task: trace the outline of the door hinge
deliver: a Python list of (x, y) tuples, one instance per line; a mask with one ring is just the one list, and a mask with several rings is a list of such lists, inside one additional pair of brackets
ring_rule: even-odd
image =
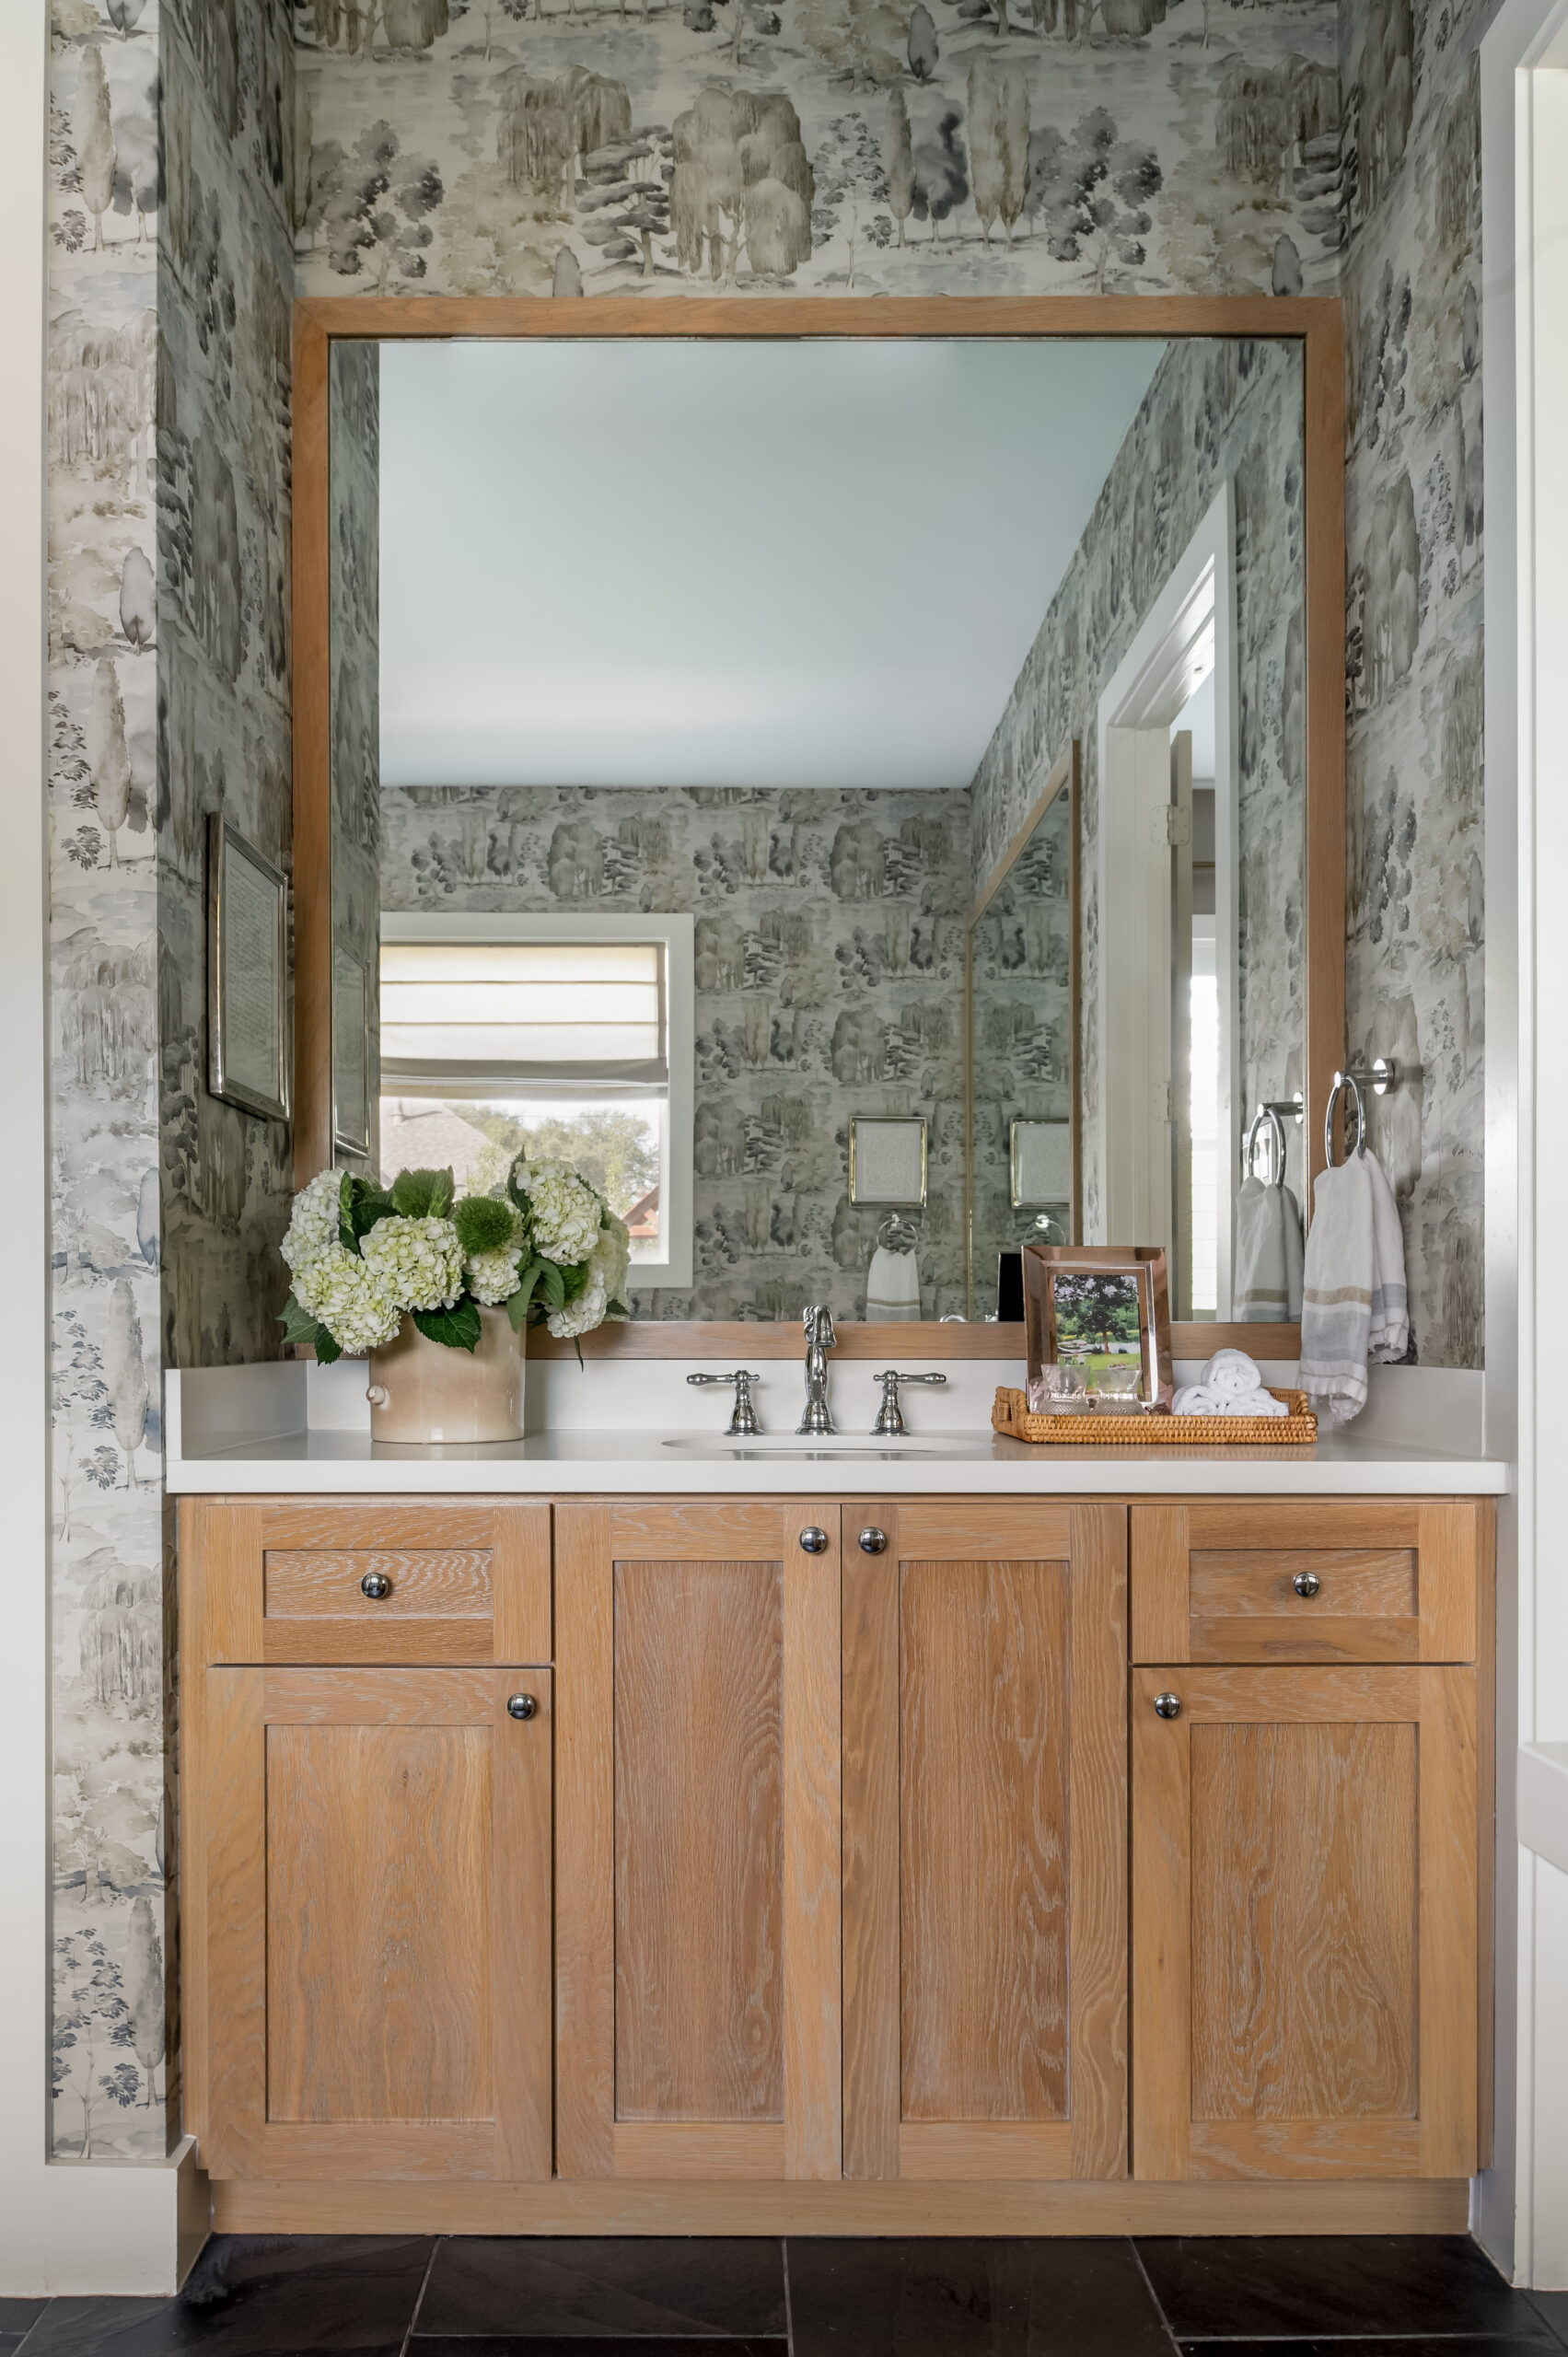
[(1190, 845), (1192, 839), (1192, 819), (1191, 809), (1179, 805), (1173, 804), (1167, 806), (1166, 816), (1167, 840), (1171, 847)]
[(1151, 1118), (1156, 1123), (1170, 1122), (1174, 1117), (1173, 1090), (1170, 1082), (1152, 1084), (1150, 1092)]

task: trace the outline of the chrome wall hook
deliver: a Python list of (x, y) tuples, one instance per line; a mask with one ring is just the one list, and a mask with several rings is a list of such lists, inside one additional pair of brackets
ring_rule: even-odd
[(1334, 1126), (1341, 1093), (1348, 1088), (1354, 1099), (1357, 1131), (1354, 1152), (1364, 1152), (1366, 1141), (1365, 1106), (1363, 1092), (1365, 1088), (1380, 1097), (1398, 1090), (1418, 1067), (1404, 1067), (1395, 1059), (1378, 1057), (1369, 1066), (1347, 1068), (1335, 1073), (1325, 1114), (1325, 1157), (1330, 1167), (1334, 1167)]
[(1261, 1100), (1247, 1133), (1243, 1155), (1243, 1178), (1254, 1177), (1256, 1146), (1260, 1127), (1267, 1121), (1272, 1157), (1272, 1167), (1267, 1184), (1283, 1185), (1286, 1165), (1286, 1142), (1283, 1124), (1286, 1120), (1293, 1120), (1299, 1124), (1306, 1119), (1303, 1093), (1298, 1090), (1291, 1100)]

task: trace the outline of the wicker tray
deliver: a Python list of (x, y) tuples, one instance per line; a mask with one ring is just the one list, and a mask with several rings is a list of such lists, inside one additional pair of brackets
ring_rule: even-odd
[(1023, 1391), (1001, 1386), (996, 1392), (991, 1422), (999, 1435), (1031, 1444), (1069, 1446), (1217, 1446), (1280, 1445), (1310, 1446), (1318, 1440), (1318, 1422), (1302, 1391), (1273, 1388), (1272, 1396), (1285, 1402), (1292, 1412), (1285, 1418), (1078, 1413), (1054, 1416), (1028, 1412)]

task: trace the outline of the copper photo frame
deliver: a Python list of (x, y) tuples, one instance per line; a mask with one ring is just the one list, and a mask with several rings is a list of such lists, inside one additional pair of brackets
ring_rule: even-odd
[(1056, 1298), (1056, 1285), (1062, 1277), (1124, 1278), (1136, 1306), (1142, 1395), (1149, 1408), (1168, 1411), (1175, 1393), (1167, 1262), (1163, 1248), (1024, 1245), (1021, 1254), (1028, 1376), (1037, 1376), (1043, 1365), (1058, 1364), (1060, 1349)]

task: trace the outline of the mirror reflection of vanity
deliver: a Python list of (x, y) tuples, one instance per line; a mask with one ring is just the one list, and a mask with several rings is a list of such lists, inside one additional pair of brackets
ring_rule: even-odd
[(318, 1167), (444, 1166), (482, 1185), (520, 1148), (576, 1161), (632, 1225), (636, 1320), (783, 1321), (822, 1301), (842, 1323), (877, 1317), (995, 1318), (999, 1261), (1028, 1240), (1162, 1243), (1179, 1322), (1232, 1322), (1234, 1207), (1255, 1111), (1277, 1104), (1257, 1165), (1305, 1200), (1326, 1075), (1341, 1059), (1342, 974), (1307, 958), (1313, 869), (1342, 857), (1342, 756), (1331, 632), (1311, 664), (1308, 554), (1334, 549), (1342, 518), (1308, 508), (1308, 375), (1329, 380), (1316, 305), (1121, 306), (1162, 329), (1167, 313), (1247, 311), (1248, 336), (1073, 332), (732, 340), (528, 332), (447, 341), (435, 302), (400, 304), (386, 342), (368, 337), (366, 306), (302, 306), (296, 520), (297, 1178)]

